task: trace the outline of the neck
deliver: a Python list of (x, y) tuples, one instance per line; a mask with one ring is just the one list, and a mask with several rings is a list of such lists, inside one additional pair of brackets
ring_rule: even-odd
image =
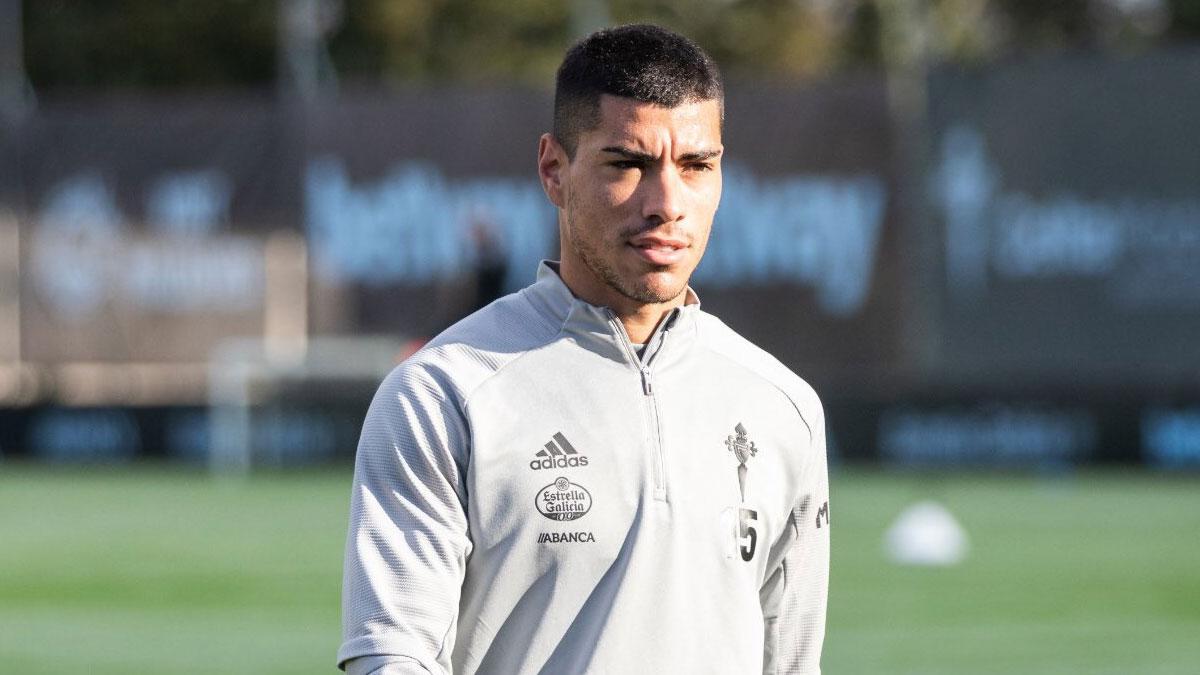
[(627, 297), (594, 277), (585, 270), (576, 270), (573, 266), (560, 263), (559, 276), (574, 296), (592, 305), (609, 308), (621, 322), (631, 342), (638, 344), (646, 343), (657, 326), (672, 310), (683, 305), (687, 296), (686, 288), (676, 297), (662, 303), (644, 303)]
[(672, 304), (665, 303), (649, 305), (642, 305), (635, 313), (624, 313), (613, 310), (623, 325), (631, 342), (637, 344), (644, 344), (648, 342), (651, 335), (660, 322), (675, 308), (683, 304), (681, 295), (680, 302)]

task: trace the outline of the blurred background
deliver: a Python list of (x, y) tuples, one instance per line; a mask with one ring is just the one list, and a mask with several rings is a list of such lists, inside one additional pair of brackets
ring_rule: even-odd
[(482, 304), (531, 282), (537, 261), (557, 252), (554, 214), (535, 179), (536, 138), (550, 126), (554, 69), (572, 41), (607, 24), (653, 21), (692, 36), (720, 62), (727, 79), (725, 192), (708, 253), (693, 282), (706, 307), (813, 383), (827, 405), (833, 484), (834, 558), (826, 673), (1196, 673), (1200, 660), (1200, 90), (1200, 0), (257, 0), (0, 0), (0, 672), (331, 673), (338, 640), (340, 569), (354, 447), (367, 404), (382, 375), (428, 338)]

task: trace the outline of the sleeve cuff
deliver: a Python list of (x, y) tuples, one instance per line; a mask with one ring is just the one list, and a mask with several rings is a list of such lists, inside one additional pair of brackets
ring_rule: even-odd
[(367, 635), (354, 638), (343, 643), (337, 654), (338, 667), (353, 675), (448, 675), (434, 656), (418, 642), (401, 636), (391, 635)]
[(429, 671), (413, 658), (401, 656), (365, 656), (351, 659), (344, 664), (347, 675), (431, 675)]

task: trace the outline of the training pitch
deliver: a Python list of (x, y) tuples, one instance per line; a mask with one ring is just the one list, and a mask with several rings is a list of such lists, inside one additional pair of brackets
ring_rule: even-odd
[[(832, 485), (833, 569), (824, 669), (826, 675), (1139, 674), (1196, 673), (1200, 657), (1200, 479), (1145, 474), (1087, 473), (1046, 478), (1025, 476), (923, 476), (834, 468)], [(215, 480), (203, 474), (145, 469), (48, 469), (0, 463), (0, 673), (50, 673), (331, 673), (339, 636), (339, 590), (350, 476), (348, 467), (318, 473), (261, 475), (245, 480)], [(939, 500), (959, 518), (970, 536), (971, 552), (964, 563), (949, 569), (908, 569), (887, 563), (880, 548), (883, 531), (903, 507), (925, 497)]]

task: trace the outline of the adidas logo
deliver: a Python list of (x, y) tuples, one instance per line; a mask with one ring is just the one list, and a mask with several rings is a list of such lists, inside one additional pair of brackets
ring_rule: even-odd
[(553, 435), (552, 440), (546, 443), (543, 450), (538, 451), (529, 465), (531, 469), (536, 470), (588, 466), (588, 459), (587, 455), (580, 455), (560, 431)]

